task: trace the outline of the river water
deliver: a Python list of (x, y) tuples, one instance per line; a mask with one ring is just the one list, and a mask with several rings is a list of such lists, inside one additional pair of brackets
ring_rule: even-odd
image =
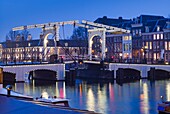
[[(91, 80), (76, 80), (75, 84), (69, 85), (64, 82), (39, 82), (35, 81), (23, 83), (16, 83), (11, 86), (13, 86), (13, 90), (21, 93), (26, 95), (30, 95), (36, 97), (40, 97), (42, 92), (46, 92), (51, 96), (55, 96), (69, 99), (69, 103), (72, 108), (77, 108), (82, 109), (89, 110), (105, 114), (154, 114), (158, 113), (157, 110), (157, 105), (161, 100), (160, 101), (160, 96), (164, 96), (165, 100), (170, 100), (170, 80), (163, 80), (151, 82), (143, 79), (143, 80), (138, 81), (134, 82), (121, 84), (117, 84), (116, 82), (102, 82)], [(6, 86), (4, 83), (4, 87)]]

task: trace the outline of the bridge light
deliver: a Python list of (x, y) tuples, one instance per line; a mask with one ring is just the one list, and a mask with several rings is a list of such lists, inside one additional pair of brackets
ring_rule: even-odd
[(168, 65), (170, 63), (166, 61), (165, 64)]

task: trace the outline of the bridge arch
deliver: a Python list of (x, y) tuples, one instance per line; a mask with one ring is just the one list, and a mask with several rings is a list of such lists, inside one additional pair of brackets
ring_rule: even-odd
[[(44, 53), (43, 53), (45, 56), (47, 52), (48, 37), (50, 35), (54, 35), (54, 39), (55, 49), (55, 54), (59, 54), (58, 51), (57, 45), (57, 41), (59, 41), (59, 27), (57, 26), (53, 26), (55, 27), (49, 27), (45, 28), (45, 27), (41, 30), (43, 30), (43, 34), (40, 36), (42, 37), (40, 37), (43, 42)], [(46, 55), (45, 57), (43, 58), (45, 62), (47, 59)]]
[(101, 50), (102, 55), (102, 59), (103, 61), (105, 57), (105, 53), (106, 49), (105, 50), (106, 40), (105, 42), (106, 38), (105, 35), (106, 37), (106, 29), (104, 28), (99, 28), (101, 29), (96, 29), (88, 30), (89, 35), (88, 36), (88, 55), (90, 60), (92, 60), (92, 43), (93, 45), (92, 39), (96, 36), (97, 36), (101, 37), (102, 43), (102, 52)]
[[(91, 38), (92, 43), (91, 43), (92, 51), (91, 54), (93, 59), (93, 55), (95, 57), (96, 60), (98, 58), (100, 61), (102, 57), (102, 53), (101, 53), (102, 51), (101, 51), (102, 49), (101, 50), (102, 40), (101, 40), (101, 37), (97, 34), (94, 35)], [(100, 58), (100, 59), (99, 59)]]
[(33, 79), (46, 80), (50, 80), (54, 81), (55, 80), (56, 81), (58, 77), (57, 72), (53, 70), (49, 69), (37, 69), (35, 70), (29, 71), (29, 74), (27, 71), (28, 74), (26, 78), (29, 79)]
[(7, 71), (3, 71), (3, 81), (14, 82), (16, 81), (16, 73)]

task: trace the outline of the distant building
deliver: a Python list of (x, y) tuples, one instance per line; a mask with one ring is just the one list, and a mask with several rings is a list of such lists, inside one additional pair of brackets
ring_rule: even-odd
[[(119, 19), (115, 19), (107, 18), (105, 15), (103, 18), (99, 18), (94, 21), (95, 22), (108, 25), (126, 29), (131, 30), (132, 42), (132, 57), (133, 61), (140, 62), (145, 59), (148, 62), (152, 62), (157, 63), (162, 60), (165, 61), (170, 61), (170, 34), (170, 19), (166, 18), (162, 16), (146, 15), (140, 15), (139, 17), (132, 19), (124, 19), (121, 17), (117, 18)], [(124, 44), (123, 38), (124, 34), (118, 34), (120, 35), (111, 34), (113, 35), (108, 35), (106, 36), (108, 41), (106, 41), (109, 48), (112, 49), (111, 53), (107, 54), (110, 58), (116, 58), (120, 55), (116, 52), (122, 53), (122, 59), (126, 58), (126, 56), (123, 48)], [(111, 41), (113, 42), (109, 44), (110, 40)], [(113, 50), (117, 50), (118, 51), (113, 51)]]
[[(10, 41), (2, 42), (0, 45), (0, 61), (5, 63), (6, 62), (25, 62), (42, 61), (44, 57), (47, 57), (47, 61), (49, 61), (50, 57), (51, 54), (52, 56), (55, 52), (54, 41), (53, 39), (49, 39), (48, 42), (47, 53), (44, 53), (44, 49), (43, 44), (44, 43), (39, 40), (35, 40), (19, 41)], [(59, 58), (61, 58), (61, 57), (66, 60), (70, 60), (79, 59), (79, 58), (83, 59), (87, 57), (87, 42), (83, 40), (78, 41), (76, 40), (61, 40), (60, 39), (58, 48), (59, 54)]]

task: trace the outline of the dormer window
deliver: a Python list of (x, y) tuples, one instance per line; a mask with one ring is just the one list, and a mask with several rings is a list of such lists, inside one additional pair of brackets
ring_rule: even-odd
[(160, 31), (160, 26), (157, 26), (157, 32)]
[(147, 25), (145, 28), (145, 32), (149, 32), (149, 27)]
[(167, 24), (166, 28), (169, 29), (170, 29), (170, 22), (166, 22)]

